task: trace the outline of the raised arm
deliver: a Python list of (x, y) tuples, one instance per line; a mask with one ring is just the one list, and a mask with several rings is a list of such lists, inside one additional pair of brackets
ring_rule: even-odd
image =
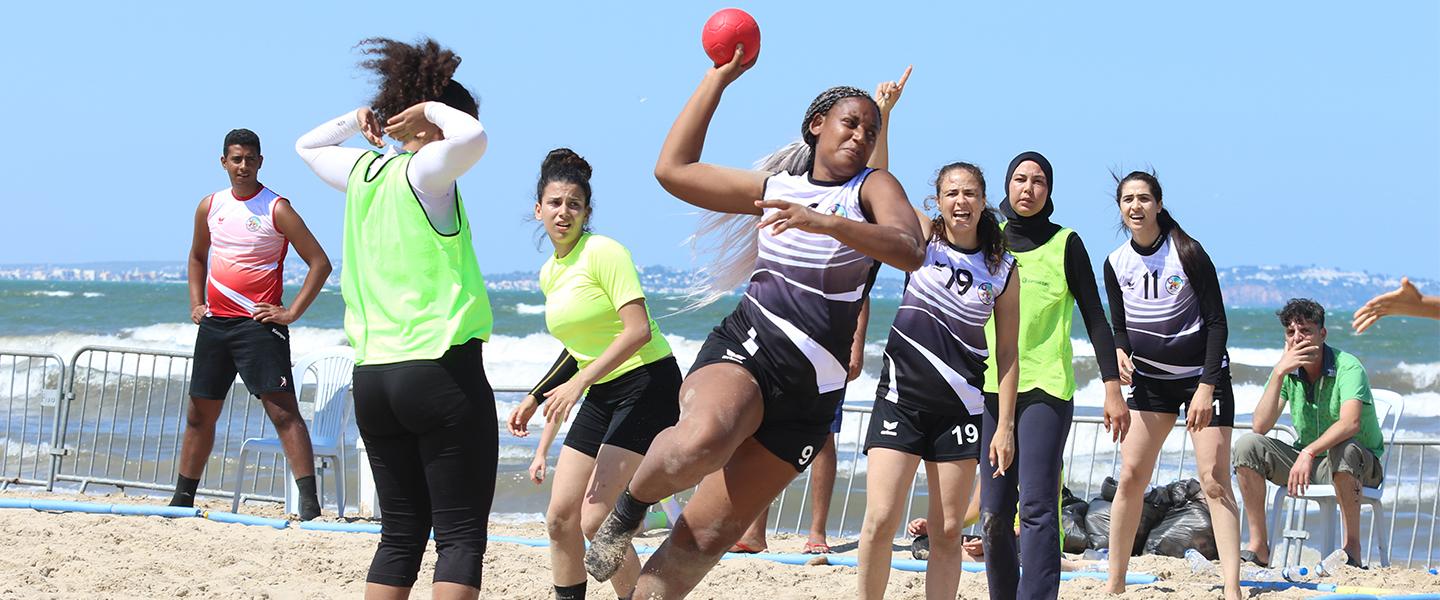
[(426, 196), (450, 198), (456, 180), (474, 165), (484, 154), (488, 146), (488, 136), (483, 126), (477, 119), (466, 113), (439, 102), (432, 101), (418, 104), (389, 119), (385, 132), (397, 139), (410, 139), (406, 128), (415, 128), (423, 120), (440, 128), (443, 138), (426, 144), (417, 150), (407, 169), (412, 187), (422, 196), (422, 202)]
[(700, 162), (708, 127), (725, 89), (758, 61), (758, 57), (748, 65), (742, 65), (747, 56), (742, 45), (738, 45), (733, 58), (729, 63), (710, 69), (678, 116), (665, 140), (655, 167), (654, 175), (665, 190), (675, 197), (698, 207), (717, 212), (758, 215), (762, 212), (754, 203), (762, 198), (767, 173), (718, 166)]
[(881, 114), (881, 125), (873, 151), (867, 166), (877, 169), (888, 169), (888, 132), (891, 120), (891, 112), (903, 92), (904, 87), (913, 68), (912, 64), (906, 68), (899, 81), (883, 82), (877, 85), (874, 95), (874, 99)]
[(1432, 295), (1422, 295), (1418, 289), (1408, 278), (1404, 276), (1398, 289), (1374, 297), (1354, 313), (1352, 325), (1356, 333), (1363, 332), (1383, 316), (1391, 315), (1412, 316), (1433, 319), (1440, 319), (1440, 296)]
[[(327, 184), (339, 191), (345, 192), (351, 170), (361, 156), (369, 152), (365, 149), (344, 147), (340, 145), (358, 133), (365, 133), (368, 141), (377, 147), (381, 145), (378, 126), (370, 109), (364, 107), (347, 112), (325, 122), (303, 135), (296, 141), (295, 150), (309, 167)], [(368, 128), (363, 124), (367, 119), (369, 123)]]

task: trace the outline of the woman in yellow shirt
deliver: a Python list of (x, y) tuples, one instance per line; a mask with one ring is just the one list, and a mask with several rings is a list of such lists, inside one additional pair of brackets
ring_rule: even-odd
[[(565, 348), (554, 367), (511, 414), (508, 427), (515, 435), (526, 436), (528, 419), (542, 403), (548, 423), (563, 423), (582, 394), (589, 390), (566, 437), (552, 481), (551, 498), (546, 517), (556, 599), (585, 598), (584, 539), (591, 537), (613, 506), (657, 434), (676, 423), (679, 415), (678, 396), (682, 375), (668, 345), (648, 312), (636, 268), (627, 249), (612, 239), (591, 233), (587, 224), (591, 213), (590, 164), (567, 147), (551, 151), (542, 164), (534, 211), (555, 249), (540, 271), (540, 285), (546, 297), (546, 325)], [(611, 582), (617, 595), (627, 599), (634, 590), (640, 565), (632, 550)]]

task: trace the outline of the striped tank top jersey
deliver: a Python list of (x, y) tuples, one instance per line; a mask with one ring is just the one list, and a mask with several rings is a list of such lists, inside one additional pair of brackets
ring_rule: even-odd
[(985, 330), (997, 299), (1008, 290), (1014, 258), (1007, 253), (996, 273), (991, 274), (982, 251), (965, 252), (952, 246), (937, 236), (927, 244), (924, 266), (907, 276), (904, 292), (886, 346), (876, 400), (886, 400), (914, 409), (945, 415), (980, 414), (985, 410), (982, 389), (988, 351)]
[[(846, 383), (850, 351), (859, 314), (878, 271), (878, 262), (829, 236), (790, 229), (773, 236), (768, 229), (758, 232), (758, 257), (742, 301), (721, 326), (734, 339), (743, 340), (746, 349), (784, 389), (807, 393), (822, 394), (842, 389)], [(836, 184), (817, 183), (805, 175), (776, 174), (766, 180), (763, 198), (807, 205), (816, 211), (859, 221), (866, 221), (860, 200), (860, 190), (871, 169), (866, 169), (850, 180)], [(765, 209), (766, 216), (777, 209)]]
[(282, 198), (263, 185), (258, 192), (247, 198), (237, 198), (230, 187), (211, 195), (207, 223), (210, 235), (210, 248), (207, 272), (207, 301), (210, 317), (251, 317), (257, 303), (281, 305), (283, 288), (283, 265), (288, 246), (287, 239), (275, 224), (273, 213), (276, 203)]
[[(1107, 265), (1113, 272), (1122, 294), (1126, 328), (1136, 373), (1153, 379), (1174, 380), (1200, 376), (1203, 372), (1207, 347), (1199, 299), (1181, 263), (1180, 258), (1169, 237), (1165, 236), (1163, 243), (1153, 254), (1143, 255), (1128, 241), (1108, 256)], [(1221, 367), (1228, 367), (1228, 357), (1222, 360)]]

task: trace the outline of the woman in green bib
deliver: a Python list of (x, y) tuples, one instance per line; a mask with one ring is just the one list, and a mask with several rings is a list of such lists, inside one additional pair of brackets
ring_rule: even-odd
[[(1128, 429), (1129, 413), (1121, 394), (1113, 337), (1104, 314), (1088, 254), (1077, 233), (1051, 222), (1053, 173), (1049, 161), (1037, 152), (1025, 152), (1012, 159), (1006, 174), (1006, 197), (999, 208), (1007, 219), (1004, 228), (1007, 246), (1020, 267), (1019, 382), (1013, 415), (1001, 415), (994, 353), (987, 360), (981, 448), (991, 447), (993, 436), (1014, 436), (1015, 455), (1009, 469), (998, 468), (988, 460), (980, 461), (982, 487), (981, 520), (991, 598), (1054, 599), (1058, 594), (1061, 560), (1058, 506), (1054, 498), (1061, 485), (1062, 454), (1073, 416), (1072, 399), (1076, 388), (1070, 335), (1074, 309), (1078, 305), (1104, 381), (1106, 425), (1117, 439)], [(1018, 549), (1012, 526), (1018, 506), (1020, 532)], [(994, 348), (994, 322), (987, 326), (987, 342)], [(1014, 426), (999, 428), (1006, 416)], [(1026, 576), (1019, 578), (1021, 556)]]
[[(615, 240), (591, 233), (591, 165), (567, 147), (551, 151), (543, 162), (537, 186), (534, 211), (555, 249), (540, 271), (540, 286), (546, 297), (546, 327), (565, 347), (553, 368), (511, 414), (507, 425), (514, 435), (527, 436), (527, 422), (542, 402), (547, 422), (562, 424), (583, 393), (585, 398), (565, 440), (555, 472), (546, 520), (550, 541), (552, 575), (557, 600), (582, 600), (585, 596), (584, 539), (592, 536), (610, 511), (657, 434), (676, 423), (679, 415), (678, 395), (683, 375), (655, 321), (649, 317), (636, 267), (627, 249)], [(610, 582), (619, 598), (628, 598), (634, 590), (641, 566), (632, 549)]]
[[(366, 599), (406, 598), (414, 584), (432, 528), (437, 551), (434, 598), (472, 599), (478, 596), (489, 514), (494, 492), (498, 443), (494, 394), (484, 372), (481, 348), (491, 331), (492, 316), (456, 179), (478, 161), (488, 145), (474, 96), (451, 78), (461, 59), (429, 38), (413, 45), (377, 37), (359, 45), (370, 58), (361, 64), (378, 76), (379, 88), (371, 106), (351, 110), (327, 121), (298, 140), (295, 148), (322, 180), (345, 193), (342, 293), (346, 304), (344, 324), (356, 361), (353, 383), (356, 422), (367, 449), (383, 516), (381, 538), (367, 576)], [(381, 152), (339, 146), (358, 132), (378, 148), (388, 136), (402, 147)]]

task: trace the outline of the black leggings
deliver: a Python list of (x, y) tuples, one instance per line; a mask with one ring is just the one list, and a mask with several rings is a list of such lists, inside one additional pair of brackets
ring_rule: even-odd
[(415, 583), (432, 526), (438, 555), (433, 581), (457, 583), (479, 588), (489, 515), (494, 494), (498, 447), (497, 421), (493, 391), (484, 373), (480, 339), (452, 347), (437, 360), (419, 360), (381, 365), (362, 365), (355, 368), (353, 389), (357, 424), (367, 449), (382, 512), (382, 536), (367, 575), (367, 582), (409, 588)]
[[(985, 549), (986, 571), (991, 598), (1003, 600), (1024, 599), (1053, 599), (1058, 596), (1061, 566), (1058, 501), (1063, 452), (1073, 416), (1073, 403), (1056, 399), (1038, 390), (1019, 393), (1015, 417), (1015, 457), (1004, 475), (993, 479), (994, 469), (987, 458), (980, 460), (982, 537)], [(998, 420), (997, 395), (987, 393), (981, 440), (982, 457), (987, 454)], [(1018, 549), (1013, 529), (1018, 502), (1021, 529)], [(1022, 560), (1025, 571), (1023, 580), (1019, 573)]]

